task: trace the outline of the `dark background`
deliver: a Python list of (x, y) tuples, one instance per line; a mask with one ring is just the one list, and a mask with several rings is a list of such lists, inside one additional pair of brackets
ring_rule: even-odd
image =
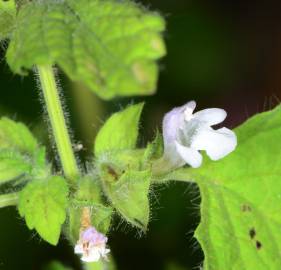
[[(140, 144), (144, 144), (147, 140), (151, 139), (157, 127), (161, 128), (161, 120), (165, 112), (192, 99), (197, 100), (198, 108), (219, 107), (227, 109), (228, 115), (225, 125), (231, 128), (236, 127), (251, 115), (275, 107), (281, 95), (281, 2), (270, 0), (265, 1), (225, 0), (143, 0), (144, 5), (163, 14), (167, 20), (167, 30), (165, 37), (167, 43), (168, 55), (160, 64), (161, 72), (157, 94), (151, 97), (133, 98), (134, 102), (145, 99), (146, 104), (143, 116)], [(119, 270), (177, 270), (192, 269), (198, 267), (204, 258), (199, 245), (192, 236), (200, 218), (199, 209), (200, 196), (197, 187), (191, 184), (174, 184), (155, 188), (151, 197), (152, 217), (148, 234), (141, 237), (140, 233), (116, 219), (114, 229), (110, 234), (110, 245)], [(0, 210), (0, 269), (6, 270), (19, 269), (38, 270), (51, 259), (57, 259), (74, 268), (79, 270), (79, 260), (73, 254), (71, 246), (63, 238), (58, 247), (53, 247), (41, 241), (35, 232), (29, 232), (23, 221), (12, 207)], [(37, 87), (33, 76), (23, 78), (12, 74), (4, 60), (4, 52), (2, 49), (0, 67), (0, 113), (26, 123), (43, 143), (49, 144), (48, 136)], [(131, 102), (132, 99), (118, 99), (108, 102), (102, 101), (81, 85), (72, 84), (61, 74), (65, 98), (65, 108), (69, 113), (73, 136), (76, 142), (83, 142), (85, 149), (82, 154), (82, 160), (88, 159), (95, 134), (102, 122), (110, 113)]]

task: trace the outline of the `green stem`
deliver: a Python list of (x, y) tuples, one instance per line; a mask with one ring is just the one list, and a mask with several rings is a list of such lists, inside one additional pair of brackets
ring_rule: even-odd
[(6, 207), (9, 206), (13, 206), (17, 204), (18, 200), (18, 194), (16, 193), (8, 193), (10, 194), (1, 195), (0, 198), (0, 208)]
[(61, 162), (65, 176), (73, 183), (77, 182), (75, 178), (79, 175), (79, 170), (76, 162), (66, 124), (58, 90), (56, 83), (54, 74), (53, 70), (51, 66), (38, 66), (38, 72), (46, 105), (52, 129)]

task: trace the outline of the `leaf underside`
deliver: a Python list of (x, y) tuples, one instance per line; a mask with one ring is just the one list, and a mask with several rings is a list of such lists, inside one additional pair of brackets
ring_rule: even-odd
[(152, 94), (156, 87), (158, 69), (156, 61), (165, 54), (165, 48), (161, 33), (165, 27), (164, 20), (158, 14), (147, 11), (131, 1), (97, 0), (83, 0), (77, 1), (71, 0), (61, 1), (52, 0), (48, 1), (34, 1), (24, 4), (19, 10), (15, 23), (15, 27), (6, 56), (8, 63), (13, 71), (20, 74), (24, 74), (25, 69), (30, 69), (35, 65), (47, 65), (57, 64), (73, 81), (81, 81), (103, 98), (108, 99), (117, 96)]
[(0, 41), (4, 39), (9, 38), (13, 29), (16, 15), (16, 5), (14, 0), (0, 0)]

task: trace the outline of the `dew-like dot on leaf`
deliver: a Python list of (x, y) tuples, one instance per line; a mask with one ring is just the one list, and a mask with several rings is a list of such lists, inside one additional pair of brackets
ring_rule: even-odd
[(241, 211), (244, 212), (251, 212), (252, 210), (252, 208), (248, 205), (247, 204), (243, 204), (241, 207)]
[(259, 251), (262, 247), (262, 243), (260, 241), (256, 241), (256, 247)]
[(254, 239), (256, 235), (256, 233), (255, 228), (251, 228), (249, 231), (249, 235), (251, 239)]

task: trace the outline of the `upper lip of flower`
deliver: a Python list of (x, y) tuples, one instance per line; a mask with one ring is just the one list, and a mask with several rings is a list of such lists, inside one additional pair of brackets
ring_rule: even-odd
[(173, 167), (179, 167), (187, 163), (193, 167), (199, 167), (202, 162), (202, 156), (198, 150), (205, 150), (208, 156), (213, 160), (217, 160), (222, 158), (234, 150), (237, 144), (236, 136), (234, 132), (226, 128), (221, 128), (215, 131), (211, 126), (221, 123), (226, 118), (227, 114), (223, 109), (216, 108), (212, 108), (199, 111), (193, 114), (196, 105), (195, 101), (191, 101), (182, 106), (175, 108), (166, 114), (163, 120), (163, 128), (164, 146), (165, 150), (164, 157), (172, 163)]

